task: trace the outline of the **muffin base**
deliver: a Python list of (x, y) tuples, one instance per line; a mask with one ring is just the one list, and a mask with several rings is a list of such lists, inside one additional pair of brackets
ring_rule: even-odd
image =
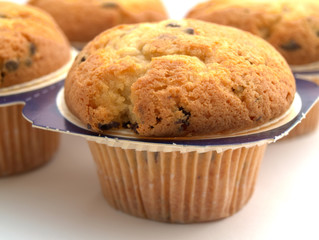
[(89, 141), (89, 146), (97, 166), (100, 183), (105, 198), (111, 206), (124, 212), (135, 216), (164, 222), (181, 223), (190, 223), (211, 221), (231, 216), (242, 208), (250, 198), (253, 192), (261, 161), (267, 145), (257, 146), (247, 148), (243, 147), (235, 150), (230, 149), (220, 153), (213, 151), (202, 153), (193, 152), (183, 153), (177, 151), (173, 152), (150, 152), (114, 147)]
[(21, 105), (14, 105), (12, 106), (0, 107), (0, 117), (1, 121), (0, 128), (0, 177), (26, 172), (39, 167), (48, 162), (52, 157), (58, 148), (60, 140), (60, 134), (48, 131), (37, 129), (32, 127), (31, 123), (24, 119), (21, 113), (23, 106)]

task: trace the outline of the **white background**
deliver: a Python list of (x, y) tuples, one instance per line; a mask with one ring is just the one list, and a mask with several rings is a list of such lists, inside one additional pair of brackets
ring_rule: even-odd
[[(0, 240), (30, 240), (57, 239), (61, 240), (108, 239), (168, 240), (173, 239), (212, 239), (216, 240), (223, 239), (319, 239), (318, 227), (319, 205), (318, 185), (319, 181), (319, 130), (312, 134), (298, 139), (271, 144), (266, 152), (260, 171), (255, 192), (248, 204), (239, 212), (233, 216), (223, 220), (209, 223), (185, 225), (159, 223), (130, 216), (115, 210), (108, 206), (101, 193), (94, 164), (87, 145), (84, 139), (67, 135), (63, 135), (60, 149), (52, 161), (44, 167), (26, 174), (0, 179)], [(165, 1), (173, 19), (182, 18), (186, 12), (196, 1), (172, 1)]]

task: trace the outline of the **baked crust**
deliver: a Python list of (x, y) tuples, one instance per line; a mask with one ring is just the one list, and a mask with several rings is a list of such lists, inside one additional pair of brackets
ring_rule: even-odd
[(283, 114), (292, 103), (295, 93), (295, 81), (286, 61), (272, 46), (262, 39), (240, 30), (234, 28), (193, 20), (172, 21), (168, 20), (156, 24), (122, 25), (111, 29), (99, 35), (82, 50), (76, 59), (65, 82), (65, 97), (69, 110), (92, 130), (103, 133), (112, 128), (127, 127), (144, 136), (176, 136), (231, 132), (258, 126)]
[(65, 33), (70, 41), (85, 42), (91, 40), (100, 33), (105, 30), (120, 24), (126, 24), (144, 22), (152, 22), (167, 19), (167, 14), (165, 8), (160, 0), (114, 0), (110, 1), (106, 0), (30, 0), (29, 4), (36, 6), (46, 11), (51, 14)]
[(65, 36), (49, 15), (41, 10), (33, 7), (19, 5), (7, 2), (0, 2), (0, 69), (1, 73), (0, 78), (0, 88), (22, 83), (47, 74), (56, 70), (65, 64), (70, 58), (70, 53), (69, 44)]
[(299, 65), (314, 62), (319, 60), (319, 1), (315, 0), (279, 0), (275, 1), (261, 0), (245, 0), (241, 1), (231, 0), (213, 0), (196, 5), (187, 15), (186, 18), (192, 18), (235, 27), (252, 33), (263, 38), (273, 45), (285, 58), (290, 65)]

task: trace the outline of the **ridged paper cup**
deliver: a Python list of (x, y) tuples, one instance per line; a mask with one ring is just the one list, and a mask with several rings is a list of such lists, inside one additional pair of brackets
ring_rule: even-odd
[[(60, 134), (55, 132), (48, 131), (37, 129), (32, 127), (32, 124), (25, 119), (22, 114), (23, 105), (20, 101), (15, 102), (0, 104), (0, 177), (5, 176), (9, 176), (14, 174), (26, 172), (39, 167), (45, 164), (51, 159), (58, 148), (60, 140)], [(72, 56), (66, 65), (52, 73), (37, 79), (24, 83), (5, 88), (0, 88), (0, 97), (11, 97), (16, 95), (45, 87), (64, 79), (73, 61), (76, 51), (72, 51)]]
[(205, 152), (192, 151), (188, 152), (174, 151), (170, 152), (156, 151), (141, 151), (134, 149), (127, 149), (119, 147), (114, 147), (89, 141), (89, 145), (95, 161), (102, 190), (105, 198), (110, 205), (119, 210), (135, 216), (164, 222), (183, 223), (190, 223), (212, 221), (230, 216), (237, 212), (248, 202), (254, 190), (260, 164), (264, 155), (266, 144), (227, 150), (220, 152), (212, 150)]
[(0, 128), (0, 176), (6, 176), (24, 172), (34, 169), (47, 163), (52, 157), (58, 148), (59, 144), (60, 136), (58, 133), (50, 132), (38, 129), (32, 127), (31, 123), (24, 119), (21, 113), (23, 106), (21, 105), (12, 105), (14, 106), (0, 107), (0, 119), (1, 123)]
[[(283, 116), (259, 127), (235, 133), (198, 136), (192, 136), (171, 138), (141, 137), (129, 130), (110, 130), (106, 136), (100, 136), (92, 132), (80, 131), (80, 135), (86, 138), (95, 162), (103, 194), (108, 203), (115, 208), (131, 215), (157, 221), (175, 223), (192, 223), (212, 221), (228, 217), (239, 211), (249, 200), (253, 194), (261, 162), (268, 143), (274, 142), (276, 138), (269, 138), (262, 134), (277, 129), (294, 119), (301, 110), (301, 97), (297, 94), (291, 107)], [(84, 125), (69, 110), (64, 100), (64, 93), (62, 88), (57, 97), (57, 106), (62, 116), (81, 130), (86, 129)], [(286, 134), (280, 130), (277, 136)]]
[[(287, 137), (283, 138), (283, 140), (286, 139), (291, 139), (308, 134), (315, 132), (319, 125), (319, 102), (317, 102), (312, 108), (301, 122), (301, 123), (296, 126), (289, 134)], [(292, 66), (292, 69), (296, 76), (301, 78), (315, 83), (319, 86), (319, 62), (315, 62), (317, 63), (306, 64), (308, 65), (296, 66)]]

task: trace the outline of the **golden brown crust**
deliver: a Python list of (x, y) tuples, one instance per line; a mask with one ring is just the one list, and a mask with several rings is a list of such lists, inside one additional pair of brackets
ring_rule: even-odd
[(93, 39), (98, 34), (105, 30), (120, 24), (126, 24), (144, 22), (153, 22), (167, 19), (167, 14), (161, 0), (111, 0), (30, 0), (29, 4), (39, 7), (51, 14), (55, 19), (67, 36), (70, 41), (86, 42)]
[(6, 87), (31, 80), (49, 73), (63, 66), (70, 59), (70, 53), (68, 41), (50, 16), (42, 11), (38, 9), (31, 7), (14, 4), (6, 2), (0, 2), (0, 9), (0, 69), (1, 73), (0, 80), (0, 87)]
[(245, 0), (241, 1), (231, 0), (212, 0), (197, 5), (187, 14), (186, 18), (192, 18), (206, 21), (235, 27), (252, 33), (263, 38), (273, 45), (286, 59), (289, 64), (294, 65), (299, 65), (319, 61), (319, 1), (315, 0), (279, 0), (275, 1), (261, 0)]
[(232, 28), (194, 20), (174, 21), (170, 20), (155, 24), (124, 25), (116, 27), (101, 34), (85, 47), (74, 62), (65, 83), (65, 92), (66, 102), (71, 111), (83, 122), (95, 131), (102, 132), (111, 128), (128, 127), (145, 136), (168, 136), (193, 135), (232, 131), (254, 127), (262, 124), (283, 114), (291, 104), (295, 93), (295, 82), (287, 63), (273, 47), (263, 40), (245, 32)]

